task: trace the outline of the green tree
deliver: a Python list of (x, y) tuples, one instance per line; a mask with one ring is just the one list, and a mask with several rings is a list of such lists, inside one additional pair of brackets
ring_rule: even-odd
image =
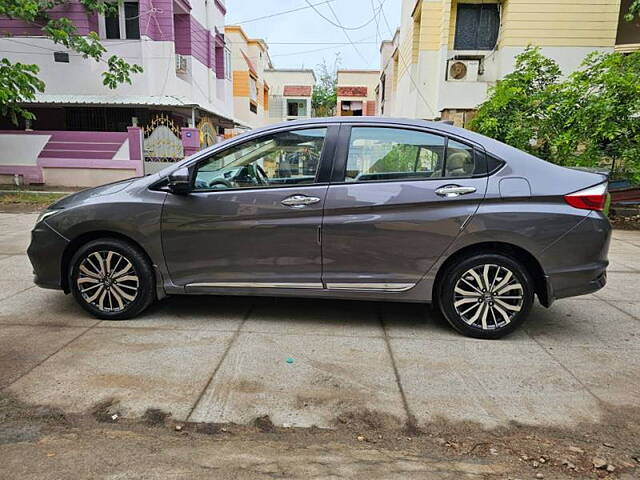
[(551, 161), (571, 165), (596, 166), (610, 166), (613, 176), (630, 177), (640, 182), (640, 81), (640, 52), (625, 55), (618, 53), (605, 54), (594, 52), (585, 59), (580, 69), (572, 74), (556, 88), (556, 104), (551, 107), (556, 113), (550, 116), (550, 123), (556, 124), (556, 130), (564, 129), (566, 133), (551, 142)]
[(541, 54), (538, 49), (529, 48), (516, 58), (516, 71), (507, 75), (490, 91), (488, 99), (479, 107), (478, 113), (470, 125), (472, 129), (534, 154), (553, 163), (570, 166), (609, 167), (614, 177), (624, 177), (640, 181), (640, 74), (640, 52), (625, 55), (618, 53), (607, 54), (595, 52), (588, 56), (577, 71), (560, 82), (560, 71), (555, 63)]
[(628, 11), (625, 15), (625, 20), (629, 22), (631, 22), (636, 18), (640, 18), (640, 0), (633, 0), (630, 5)]
[(479, 106), (477, 114), (470, 124), (471, 128), (481, 133), (526, 151), (547, 157), (545, 153), (546, 143), (539, 137), (542, 131), (540, 127), (544, 119), (544, 114), (551, 100), (549, 87), (555, 84), (560, 76), (560, 68), (556, 62), (543, 56), (537, 47), (528, 47), (524, 52), (517, 56), (514, 71), (508, 74), (493, 87), (489, 91), (488, 99)]
[(318, 78), (317, 82), (313, 89), (312, 96), (312, 105), (314, 116), (321, 117), (331, 116), (336, 114), (337, 93), (336, 89), (337, 79), (337, 72), (340, 62), (340, 58), (337, 54), (332, 67), (327, 66), (326, 60), (317, 66), (316, 71)]
[[(70, 19), (65, 17), (52, 18), (49, 12), (57, 6), (66, 4), (69, 0), (0, 0), (0, 16), (23, 21), (41, 28), (43, 35), (54, 42), (82, 55), (84, 58), (106, 63), (107, 69), (102, 73), (103, 84), (109, 88), (114, 89), (121, 83), (131, 83), (131, 74), (143, 72), (141, 66), (128, 63), (118, 56), (111, 56), (105, 60), (106, 50), (95, 31), (85, 36), (79, 35), (76, 27)], [(38, 78), (39, 67), (33, 64), (13, 63), (4, 57), (0, 62), (0, 113), (11, 118), (12, 122), (17, 123), (19, 118), (31, 119), (36, 118), (33, 114), (21, 106), (22, 102), (34, 99), (37, 92), (44, 92), (45, 83)], [(79, 0), (87, 12), (108, 15), (117, 15), (118, 2), (106, 2), (102, 0)]]
[(390, 151), (371, 166), (370, 171), (373, 173), (398, 172), (410, 172), (415, 171), (418, 164), (419, 147), (414, 145), (397, 144), (392, 147)]

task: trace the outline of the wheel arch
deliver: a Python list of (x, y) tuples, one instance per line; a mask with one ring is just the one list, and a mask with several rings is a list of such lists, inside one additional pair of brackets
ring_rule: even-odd
[[(139, 249), (148, 261), (152, 271), (157, 275), (156, 268), (153, 268), (154, 263), (149, 255), (139, 242), (128, 236), (117, 232), (105, 230), (98, 230), (83, 233), (70, 241), (63, 252), (61, 264), (61, 285), (64, 292), (69, 294), (70, 290), (68, 280), (68, 271), (71, 260), (76, 252), (84, 245), (91, 241), (101, 239), (117, 239), (128, 243)], [(158, 280), (155, 277), (154, 283)]]
[(439, 302), (439, 287), (443, 277), (448, 268), (459, 260), (476, 254), (485, 253), (496, 253), (511, 257), (524, 265), (534, 281), (534, 290), (541, 304), (546, 307), (550, 306), (550, 296), (548, 292), (547, 278), (541, 265), (534, 255), (527, 250), (512, 243), (495, 241), (493, 242), (482, 242), (471, 244), (461, 248), (450, 255), (443, 263), (438, 270), (433, 283), (432, 298), (434, 303)]

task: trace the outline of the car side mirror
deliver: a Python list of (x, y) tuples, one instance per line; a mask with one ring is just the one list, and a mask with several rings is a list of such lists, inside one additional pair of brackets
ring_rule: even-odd
[(187, 194), (192, 191), (191, 173), (188, 168), (181, 168), (171, 173), (168, 177), (168, 187), (172, 193), (177, 194)]

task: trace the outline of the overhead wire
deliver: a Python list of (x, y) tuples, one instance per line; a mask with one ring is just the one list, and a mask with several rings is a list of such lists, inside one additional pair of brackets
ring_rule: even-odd
[(237, 25), (249, 23), (278, 16), (287, 14), (316, 7), (314, 6), (328, 4), (333, 2), (337, 0), (325, 0), (317, 3), (288, 10), (282, 11), (267, 15), (253, 18), (241, 21), (234, 22), (230, 22), (231, 25)]
[[(375, 20), (377, 14), (374, 13), (374, 16), (366, 22), (359, 26), (355, 27), (346, 27), (341, 24), (337, 18), (336, 19), (338, 23), (336, 23), (326, 16), (315, 7), (315, 5), (311, 4), (309, 0), (305, 0), (308, 5), (322, 18), (329, 23), (335, 26), (344, 30), (348, 30), (352, 31), (359, 30), (365, 27), (371, 23)], [(381, 5), (383, 5), (386, 0), (382, 0)], [(328, 5), (332, 11), (334, 10)]]
[[(355, 45), (348, 32), (348, 29), (343, 27), (336, 12), (330, 4), (326, 5), (328, 6), (332, 13), (338, 23), (339, 28), (340, 28), (347, 39), (356, 52), (365, 63), (370, 66), (370, 62), (362, 53), (359, 48)], [(310, 0), (306, 0), (307, 2)]]

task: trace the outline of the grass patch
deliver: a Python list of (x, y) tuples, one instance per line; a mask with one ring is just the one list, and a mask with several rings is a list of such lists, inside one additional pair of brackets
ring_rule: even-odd
[(0, 204), (27, 205), (37, 207), (46, 207), (67, 195), (68, 194), (48, 193), (37, 193), (22, 191), (17, 191), (9, 193), (0, 192)]

